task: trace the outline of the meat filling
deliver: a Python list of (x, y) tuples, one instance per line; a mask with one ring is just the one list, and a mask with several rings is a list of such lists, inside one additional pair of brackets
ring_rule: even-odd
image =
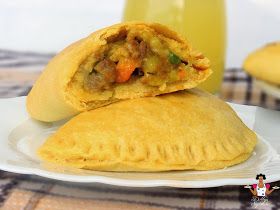
[(187, 73), (191, 67), (199, 71), (209, 68), (202, 65), (196, 64), (190, 64), (190, 62), (186, 60), (182, 60), (179, 56), (172, 52), (164, 42), (156, 36), (152, 36), (149, 34), (137, 34), (122, 32), (120, 36), (111, 37), (107, 39), (107, 45), (103, 47), (103, 49), (98, 56), (100, 60), (93, 64), (93, 68), (87, 77), (85, 84), (85, 88), (89, 90), (108, 90), (121, 83), (129, 82), (138, 79), (143, 83), (152, 86), (160, 86), (168, 82), (173, 82), (187, 79)]

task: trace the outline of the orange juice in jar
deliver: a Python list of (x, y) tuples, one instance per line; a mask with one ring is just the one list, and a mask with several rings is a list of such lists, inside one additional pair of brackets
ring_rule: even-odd
[(204, 53), (204, 55), (210, 59), (211, 63), (211, 69), (213, 70), (213, 74), (203, 83), (198, 87), (213, 93), (218, 93), (220, 89), (224, 71), (225, 49), (225, 27), (226, 23), (225, 16), (225, 5), (224, 0), (127, 0), (126, 3), (123, 20), (126, 21), (139, 21), (156, 22), (164, 24), (183, 35), (189, 40), (195, 48)]

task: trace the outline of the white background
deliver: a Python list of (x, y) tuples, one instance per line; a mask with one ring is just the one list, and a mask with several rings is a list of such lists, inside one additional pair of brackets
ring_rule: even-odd
[[(72, 42), (85, 36), (96, 29), (121, 21), (124, 0), (26, 0), (0, 0), (0, 49), (9, 49), (27, 51), (50, 52), (57, 52)], [(226, 0), (227, 4), (227, 56), (226, 67), (238, 67), (242, 65), (243, 60), (248, 53), (268, 42), (280, 40), (280, 0)]]

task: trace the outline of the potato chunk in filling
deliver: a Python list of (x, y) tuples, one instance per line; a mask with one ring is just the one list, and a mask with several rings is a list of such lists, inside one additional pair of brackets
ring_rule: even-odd
[[(107, 44), (103, 46), (98, 55), (94, 55), (99, 58), (97, 61), (92, 64), (92, 69), (85, 79), (84, 86), (86, 90), (93, 91), (101, 91), (113, 89), (116, 85), (137, 80), (146, 85), (155, 86), (159, 87), (167, 83), (174, 82), (187, 79), (189, 69), (194, 69), (197, 71), (202, 71), (208, 68), (209, 66), (198, 65), (197, 68), (190, 60), (184, 59), (177, 55), (170, 49), (168, 44), (162, 39), (151, 32), (147, 31), (141, 33), (136, 31), (132, 32), (124, 31), (118, 36), (108, 39)], [(201, 57), (203, 60), (204, 56)]]

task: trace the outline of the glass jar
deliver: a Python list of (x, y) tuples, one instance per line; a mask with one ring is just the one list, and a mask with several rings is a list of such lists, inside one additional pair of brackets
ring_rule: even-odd
[(213, 93), (218, 93), (222, 83), (224, 69), (226, 33), (225, 4), (224, 0), (127, 0), (124, 12), (123, 21), (134, 21), (156, 22), (164, 24), (183, 35), (191, 42), (194, 48), (204, 53), (204, 55), (210, 59), (213, 73), (207, 80), (198, 87)]

